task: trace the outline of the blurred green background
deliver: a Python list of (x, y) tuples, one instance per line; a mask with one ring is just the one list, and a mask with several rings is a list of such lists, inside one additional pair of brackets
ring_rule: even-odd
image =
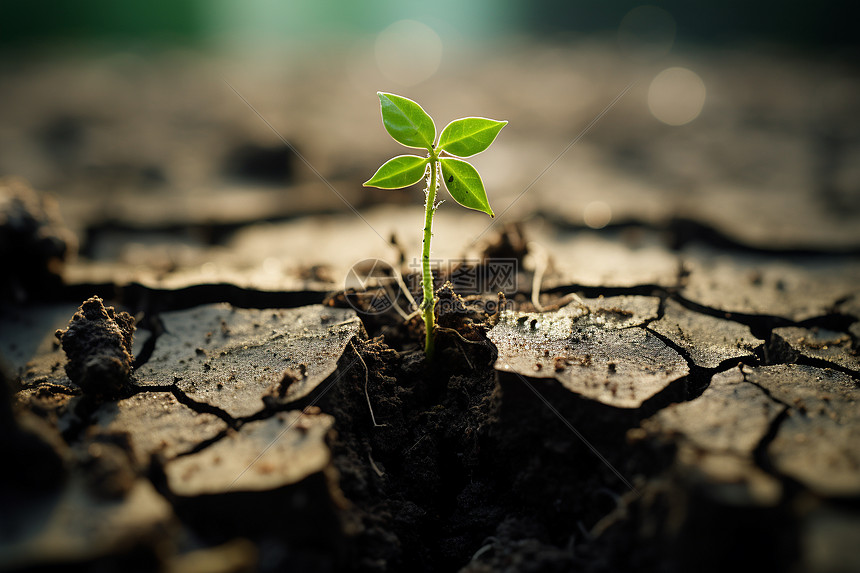
[[(512, 35), (553, 39), (568, 39), (616, 31), (625, 14), (643, 2), (612, 0), (529, 0), (454, 0), (418, 1), (378, 0), (369, 2), (292, 0), (136, 0), (121, 2), (110, 0), (87, 0), (75, 3), (62, 0), (4, 1), (0, 10), (0, 49), (18, 51), (67, 46), (70, 42), (143, 49), (166, 44), (208, 49), (229, 48), (266, 42), (318, 40), (377, 32), (392, 22), (405, 18), (421, 21), (438, 31), (443, 39), (476, 40)], [(858, 46), (857, 22), (847, 16), (848, 3), (835, 1), (826, 2), (713, 0), (702, 1), (671, 0), (652, 3), (671, 14), (677, 26), (678, 43), (754, 43), (779, 44), (805, 49), (829, 50)]]

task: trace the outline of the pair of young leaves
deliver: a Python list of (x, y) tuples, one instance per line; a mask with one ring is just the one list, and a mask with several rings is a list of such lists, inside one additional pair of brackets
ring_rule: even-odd
[[(487, 149), (507, 122), (478, 117), (469, 117), (452, 121), (442, 130), (436, 147), (436, 127), (431, 117), (414, 101), (389, 93), (378, 92), (384, 126), (393, 139), (407, 147), (426, 149), (431, 157), (421, 157), (413, 155), (401, 155), (386, 162), (364, 185), (385, 189), (397, 189), (415, 184), (424, 177), (432, 157), (444, 152), (455, 157), (470, 157)], [(469, 163), (460, 159), (447, 157), (439, 157), (443, 179), (450, 194), (454, 200), (465, 207), (484, 212), (493, 217), (483, 183), (476, 169)]]

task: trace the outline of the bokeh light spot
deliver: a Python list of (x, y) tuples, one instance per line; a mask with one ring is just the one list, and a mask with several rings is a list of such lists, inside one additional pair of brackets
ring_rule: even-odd
[(430, 78), (439, 69), (443, 48), (442, 41), (435, 31), (423, 23), (412, 20), (400, 20), (390, 25), (377, 36), (375, 46), (376, 59), (380, 72), (388, 79), (402, 86), (412, 86)]
[(612, 215), (611, 208), (605, 202), (599, 201), (594, 201), (585, 206), (583, 213), (583, 219), (585, 224), (592, 229), (600, 229), (604, 227), (611, 221)]
[(698, 75), (689, 69), (678, 67), (672, 67), (662, 71), (652, 80), (648, 92), (648, 106), (653, 116), (660, 121), (668, 125), (677, 126), (686, 124), (697, 118), (701, 112), (706, 98), (706, 88), (704, 83)]

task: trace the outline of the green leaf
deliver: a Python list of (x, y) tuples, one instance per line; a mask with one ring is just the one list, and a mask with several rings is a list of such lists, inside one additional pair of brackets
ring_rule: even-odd
[(508, 122), (495, 120), (479, 117), (469, 117), (453, 121), (444, 128), (440, 136), (438, 148), (458, 157), (469, 157), (485, 150), (490, 146), (500, 131)]
[(383, 124), (392, 138), (405, 146), (414, 148), (431, 149), (435, 140), (436, 130), (433, 120), (416, 102), (394, 94), (377, 92), (380, 101)]
[(441, 158), (442, 175), (448, 190), (454, 200), (465, 207), (484, 212), (494, 218), (494, 213), (490, 207), (484, 186), (480, 176), (476, 169), (469, 163), (458, 159), (448, 158)]
[(362, 185), (384, 189), (395, 189), (410, 186), (421, 180), (424, 176), (429, 159), (411, 155), (402, 155), (389, 160), (379, 168), (372, 178)]

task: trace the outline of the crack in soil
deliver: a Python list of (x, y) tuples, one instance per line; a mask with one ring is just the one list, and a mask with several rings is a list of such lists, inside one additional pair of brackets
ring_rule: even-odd
[[(355, 465), (361, 467), (367, 481), (384, 480), (383, 492), (412, 507), (421, 498), (409, 493), (412, 485), (398, 481), (411, 475), (415, 482), (422, 483), (413, 475), (423, 466), (439, 468), (436, 477), (436, 493), (448, 500), (435, 504), (417, 503), (422, 517), (407, 525), (394, 526), (399, 536), (409, 540), (417, 528), (425, 552), (428, 545), (438, 550), (451, 541), (444, 532), (457, 531), (458, 516), (468, 509), (465, 482), (482, 491), (481, 506), (485, 511), (509, 514), (522, 503), (517, 497), (523, 493), (504, 493), (530, 473), (528, 469), (512, 468), (498, 460), (487, 464), (489, 474), (475, 473), (468, 468), (468, 454), (461, 443), (446, 437), (438, 428), (427, 427), (426, 422), (447, 398), (443, 393), (434, 406), (412, 409), (405, 418), (412, 417), (410, 438), (399, 451), (386, 451), (373, 435), (365, 436), (361, 448), (339, 446), (338, 466), (344, 475), (357, 472)], [(794, 323), (790, 320), (775, 316), (726, 313), (687, 301), (668, 289), (646, 285), (630, 288), (602, 289), (573, 286), (553, 289), (555, 293), (580, 292), (589, 297), (631, 294), (661, 297), (658, 317), (640, 325), (682, 356), (690, 369), (690, 373), (647, 401), (619, 427), (634, 428), (644, 419), (673, 403), (695, 400), (707, 389), (713, 376), (743, 365), (758, 366), (766, 364), (761, 353), (725, 359), (711, 369), (697, 365), (687, 350), (650, 328), (648, 324), (665, 316), (665, 301), (669, 298), (679, 301), (688, 309), (705, 315), (731, 320), (755, 329), (759, 334), (767, 334), (778, 325)], [(481, 437), (484, 455), (489, 451), (503, 452), (512, 459), (529, 460), (522, 448), (491, 432)], [(468, 562), (470, 555), (466, 548), (485, 545), (464, 545), (462, 550), (434, 559), (423, 552), (418, 553), (424, 566), (458, 566)], [(784, 406), (755, 448), (757, 464), (767, 471), (766, 450), (787, 414)], [(648, 476), (658, 475), (661, 464), (653, 460), (637, 459), (624, 464), (623, 471)], [(526, 434), (533, 439), (559, 441), (559, 434), (523, 409), (523, 416), (540, 429)], [(579, 484), (580, 490), (572, 504), (581, 510), (585, 492), (592, 491), (580, 475), (573, 475), (568, 484)], [(416, 466), (403, 459), (426, 446), (425, 462)], [(566, 461), (558, 459), (554, 461), (544, 460), (535, 467), (565, 468)], [(594, 523), (614, 509), (609, 507), (604, 511), (587, 511)], [(490, 539), (494, 532), (488, 523), (474, 538)], [(418, 548), (405, 541), (402, 560)], [(804, 321), (833, 324), (832, 315)], [(361, 499), (362, 492), (350, 490), (346, 492), (349, 498)], [(575, 440), (562, 438), (565, 448), (576, 448)], [(378, 504), (365, 508), (368, 514), (382, 510)], [(575, 535), (567, 526), (558, 526), (565, 536)], [(374, 333), (374, 323), (365, 321), (368, 332)], [(343, 431), (356, 427), (355, 423), (346, 422)], [(335, 414), (337, 420), (350, 420), (344, 416)], [(356, 455), (359, 450), (368, 452), (367, 456)], [(386, 431), (381, 429), (369, 429), (370, 433)], [(546, 492), (555, 491), (558, 486), (552, 485)], [(351, 463), (344, 461), (352, 451)], [(425, 515), (428, 510), (434, 513), (433, 518)], [(580, 513), (576, 523), (584, 522)], [(526, 483), (532, 483), (533, 477), (528, 477)], [(784, 483), (784, 476), (777, 476)]]
[(665, 311), (665, 301), (670, 299), (693, 312), (738, 323), (749, 327), (754, 336), (763, 340), (768, 340), (772, 330), (782, 327), (824, 328), (845, 333), (852, 337), (849, 327), (860, 319), (851, 315), (835, 312), (798, 321), (775, 315), (745, 313), (718, 309), (700, 304), (681, 295), (676, 287), (667, 288), (659, 285), (647, 284), (624, 287), (594, 287), (572, 284), (570, 285), (558, 286), (541, 291), (546, 294), (559, 295), (578, 294), (588, 298), (619, 296), (625, 295), (657, 297), (661, 300), (657, 319), (648, 320), (646, 324), (661, 319)]
[(141, 328), (145, 328), (150, 332), (150, 336), (146, 341), (141, 349), (134, 358), (133, 369), (136, 370), (146, 364), (151, 357), (155, 349), (158, 340), (164, 331), (164, 326), (159, 315), (151, 313), (145, 313), (143, 320), (138, 323)]
[(851, 377), (856, 384), (860, 385), (860, 371), (842, 365), (825, 359), (812, 356), (808, 356), (793, 348), (777, 334), (771, 333), (765, 345), (761, 347), (761, 365), (792, 364), (796, 364), (839, 371)]
[(770, 423), (766, 431), (753, 449), (753, 460), (758, 468), (778, 480), (783, 486), (783, 501), (789, 499), (795, 494), (803, 490), (802, 484), (795, 479), (778, 470), (771, 460), (767, 450), (777, 437), (782, 426), (789, 417), (794, 408), (789, 404), (777, 398), (765, 387), (749, 379), (747, 372), (742, 367), (738, 367), (744, 382), (755, 387), (760, 391), (772, 402), (780, 406), (780, 410)]
[(662, 334), (646, 326), (644, 328), (684, 358), (691, 372), (685, 377), (688, 381), (685, 401), (690, 401), (699, 397), (709, 386), (713, 376), (739, 366), (741, 364), (747, 364), (753, 366), (758, 364), (758, 358), (751, 356), (729, 357), (715, 367), (709, 368), (698, 365), (691, 356), (689, 351)]
[[(367, 367), (350, 368), (330, 392), (275, 406), (266, 404), (255, 414), (237, 419), (216, 406), (195, 400), (175, 385), (135, 386), (131, 393), (169, 392), (179, 403), (197, 413), (214, 415), (227, 424), (227, 428), (175, 455), (173, 460), (200, 453), (250, 422), (265, 419), (287, 409), (301, 408), (312, 399), (335, 418), (336, 435), (329, 440), (334, 464), (341, 476), (340, 486), (351, 504), (342, 518), (351, 530), (350, 547), (354, 570), (377, 571), (378, 564), (421, 571), (456, 568), (477, 562), (495, 547), (490, 540), (540, 539), (551, 548), (567, 547), (572, 564), (577, 556), (595, 556), (594, 540), (581, 533), (618, 509), (617, 494), (605, 495), (611, 476), (574, 436), (559, 431), (559, 424), (541, 403), (521, 406), (519, 421), (503, 418), (494, 364), (496, 349), (484, 335), (472, 341), (455, 329), (440, 330), (439, 364), (428, 368), (420, 352), (403, 346), (417, 325), (359, 315), (371, 338), (354, 342)], [(596, 408), (609, 418), (583, 430), (603, 451), (624, 452), (623, 434), (671, 404), (696, 400), (708, 388), (714, 375), (739, 367), (797, 363), (836, 369), (856, 378), (858, 373), (822, 360), (780, 353), (771, 348), (772, 330), (778, 326), (811, 325), (848, 328), (845, 315), (832, 314), (797, 322), (775, 316), (724, 312), (684, 299), (674, 289), (648, 285), (620, 288), (568, 286), (552, 288), (548, 294), (582, 293), (587, 297), (625, 295), (658, 296), (657, 316), (635, 326), (649, 332), (683, 358), (690, 371), (629, 413)], [(649, 326), (665, 317), (669, 298), (690, 311), (743, 324), (766, 343), (752, 356), (726, 358), (713, 368), (698, 366), (689, 351)], [(151, 335), (134, 363), (137, 368), (148, 362), (164, 329), (159, 312), (201, 304), (200, 293), (205, 302), (226, 302), (251, 308), (303, 306), (306, 294), (272, 293), (210, 285), (165, 292), (136, 285), (122, 290), (127, 306), (142, 308)], [(783, 407), (753, 450), (754, 464), (796, 492), (803, 488), (799, 483), (775, 470), (766, 453), (791, 409), (745, 375), (744, 379)], [(628, 452), (613, 461), (625, 475), (647, 480), (659, 475), (672, 458)], [(81, 398), (75, 405), (77, 420), (63, 435), (70, 444), (93, 422), (94, 406)], [(145, 475), (162, 495), (175, 504), (159, 461), (155, 458)], [(568, 396), (576, 406), (572, 410), (592, 408), (586, 400)], [(379, 426), (374, 426), (367, 402), (369, 396)], [(533, 530), (539, 515), (545, 515), (543, 529)], [(399, 341), (400, 347), (390, 348), (383, 340)], [(338, 371), (345, 367), (346, 352), (339, 362)], [(549, 475), (539, 468), (553, 468)]]
[(177, 401), (185, 406), (198, 413), (204, 413), (211, 414), (221, 419), (231, 428), (237, 428), (241, 425), (241, 421), (233, 418), (230, 414), (218, 407), (204, 402), (199, 402), (191, 398), (184, 392), (175, 386), (170, 386), (170, 391)]
[(77, 302), (90, 296), (95, 295), (107, 300), (117, 301), (126, 308), (155, 313), (188, 309), (205, 304), (228, 303), (238, 308), (261, 309), (276, 308), (287, 309), (322, 303), (326, 293), (318, 291), (268, 291), (241, 287), (226, 283), (210, 284), (200, 284), (174, 289), (163, 289), (151, 287), (136, 283), (118, 285), (111, 284), (79, 284), (67, 286), (52, 293), (46, 300), (52, 302)]

